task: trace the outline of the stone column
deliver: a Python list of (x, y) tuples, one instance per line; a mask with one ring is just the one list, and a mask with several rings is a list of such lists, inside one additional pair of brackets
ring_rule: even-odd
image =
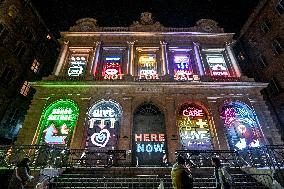
[(169, 74), (168, 62), (167, 49), (167, 43), (165, 42), (160, 41), (161, 48), (162, 64), (161, 74), (164, 75)]
[(198, 67), (200, 76), (203, 76), (204, 74), (204, 68), (202, 64), (201, 58), (200, 57), (200, 53), (199, 44), (193, 42), (194, 48), (194, 52)]
[(95, 70), (96, 71), (98, 60), (100, 48), (101, 43), (100, 41), (96, 41), (95, 43), (94, 41), (93, 53), (91, 59), (91, 61), (88, 66), (87, 71), (89, 75), (94, 75)]
[(263, 100), (257, 99), (250, 99), (250, 101), (255, 112), (263, 135), (266, 143), (272, 145), (279, 145), (279, 144), (283, 145), (283, 141), (281, 140), (281, 136), (272, 119), (270, 113), (267, 106)]
[(236, 63), (236, 59), (230, 45), (228, 43), (226, 46), (226, 49), (230, 58), (231, 62), (236, 74), (236, 77), (241, 77), (241, 72), (237, 62)]
[(76, 101), (78, 104), (79, 110), (79, 114), (77, 120), (76, 125), (74, 129), (72, 139), (70, 145), (70, 149), (84, 149), (86, 144), (86, 137), (88, 136), (85, 136), (87, 127), (86, 129), (85, 125), (86, 117), (89, 105), (90, 98), (79, 98), (81, 99), (76, 99)]
[(214, 99), (211, 97), (207, 98), (209, 107), (211, 115), (209, 118), (212, 124), (211, 133), (213, 133), (212, 140), (214, 146), (214, 150), (228, 150), (229, 148), (229, 147), (225, 133), (223, 120), (221, 120), (220, 116), (220, 112), (218, 111), (218, 107), (219, 105), (216, 100), (218, 99)]
[(131, 42), (127, 42), (128, 46), (128, 57), (127, 70), (127, 74), (132, 75), (133, 77), (134, 73), (134, 45), (135, 41)]
[(132, 139), (132, 125), (133, 127), (132, 119), (133, 121), (132, 112), (132, 97), (123, 97), (123, 112), (120, 129), (120, 135), (118, 143), (118, 149), (122, 150), (126, 150), (127, 154), (127, 158), (126, 160), (129, 165), (131, 164), (132, 154), (128, 153), (131, 149)]
[(172, 97), (166, 97), (166, 109), (165, 116), (167, 139), (168, 158), (168, 162), (171, 164), (175, 163), (176, 160), (175, 155), (175, 151), (181, 149), (181, 146), (179, 140), (179, 136), (178, 129), (176, 123), (176, 118), (177, 117), (173, 116), (173, 112), (175, 112), (175, 99)]
[(58, 76), (64, 64), (64, 60), (65, 61), (69, 46), (69, 41), (66, 42), (65, 41), (63, 46), (59, 57), (60, 57), (55, 67), (53, 74), (54, 75)]

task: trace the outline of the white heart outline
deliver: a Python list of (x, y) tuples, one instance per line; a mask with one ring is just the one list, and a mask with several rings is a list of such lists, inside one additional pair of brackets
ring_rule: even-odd
[[(105, 147), (109, 140), (110, 136), (110, 132), (106, 129), (102, 129), (99, 133), (95, 133), (91, 136), (91, 140), (94, 145), (101, 147)], [(107, 138), (103, 144), (100, 144), (95, 141), (95, 137), (100, 134), (102, 133), (106, 133), (107, 134)]]

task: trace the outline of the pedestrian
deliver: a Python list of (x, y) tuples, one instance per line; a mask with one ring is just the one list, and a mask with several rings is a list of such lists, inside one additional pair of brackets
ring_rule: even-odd
[(171, 173), (172, 183), (174, 189), (192, 189), (193, 187), (193, 178), (190, 169), (185, 166), (185, 160), (183, 156), (179, 155), (177, 157), (177, 162), (173, 165)]
[(216, 157), (212, 157), (212, 164), (214, 167), (214, 173), (216, 184), (216, 189), (230, 189), (232, 184), (232, 178), (228, 171), (227, 171), (226, 167), (222, 166), (221, 163), (220, 159)]
[(33, 179), (34, 177), (29, 175), (29, 171), (30, 171), (29, 165), (30, 161), (29, 158), (25, 158), (19, 163), (18, 163), (16, 168), (9, 183), (8, 189), (25, 189), (25, 185)]

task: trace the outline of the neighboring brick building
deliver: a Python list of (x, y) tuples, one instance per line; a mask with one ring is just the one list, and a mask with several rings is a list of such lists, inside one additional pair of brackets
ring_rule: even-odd
[(256, 81), (269, 83), (268, 87), (261, 91), (271, 112), (273, 118), (282, 136), (282, 141), (284, 138), (284, 0), (261, 0), (243, 27), (235, 47), (236, 56), (244, 73), (249, 76), (254, 77)]
[(0, 2), (0, 88), (1, 92), (0, 97), (0, 143), (10, 143), (17, 135), (21, 127), (27, 110), (34, 92), (30, 87), (29, 82), (41, 79), (42, 76), (46, 76), (50, 74), (55, 61), (58, 54), (58, 45), (56, 40), (52, 39), (48, 29), (30, 2), (22, 0), (5, 0)]
[(242, 75), (230, 46), (233, 41), (233, 33), (225, 33), (215, 21), (206, 19), (199, 20), (195, 26), (187, 28), (168, 28), (153, 20), (151, 13), (142, 13), (140, 22), (135, 22), (129, 27), (99, 27), (96, 20), (92, 18), (79, 19), (69, 31), (61, 33), (62, 48), (56, 65), (53, 74), (43, 80), (31, 84), (37, 90), (17, 141), (20, 144), (49, 144), (67, 147), (74, 149), (100, 150), (121, 149), (131, 153), (130, 163), (142, 165), (158, 165), (162, 163), (162, 159), (167, 156), (172, 164), (175, 160), (175, 151), (179, 149), (195, 150), (218, 149), (228, 149), (237, 150), (269, 144), (281, 144), (280, 137), (260, 92), (268, 84), (258, 83)]

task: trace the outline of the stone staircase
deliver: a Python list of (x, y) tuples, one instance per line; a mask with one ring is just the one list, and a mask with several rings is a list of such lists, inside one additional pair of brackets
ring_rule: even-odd
[[(96, 189), (157, 189), (161, 181), (163, 181), (165, 189), (172, 189), (171, 179), (170, 174), (171, 168), (159, 167), (129, 167), (125, 168), (121, 167), (116, 167), (108, 168), (98, 167), (96, 168), (71, 168), (67, 169), (58, 177), (51, 183), (50, 188), (55, 189), (69, 189), (73, 188), (80, 189), (87, 189), (91, 188)], [(205, 189), (215, 188), (215, 180), (213, 176), (214, 172), (213, 168), (192, 168), (192, 171), (194, 179), (194, 188), (198, 188)], [(245, 189), (246, 188), (266, 188), (254, 179), (243, 175), (243, 172), (239, 169), (231, 170), (233, 175), (237, 175), (235, 188)]]

